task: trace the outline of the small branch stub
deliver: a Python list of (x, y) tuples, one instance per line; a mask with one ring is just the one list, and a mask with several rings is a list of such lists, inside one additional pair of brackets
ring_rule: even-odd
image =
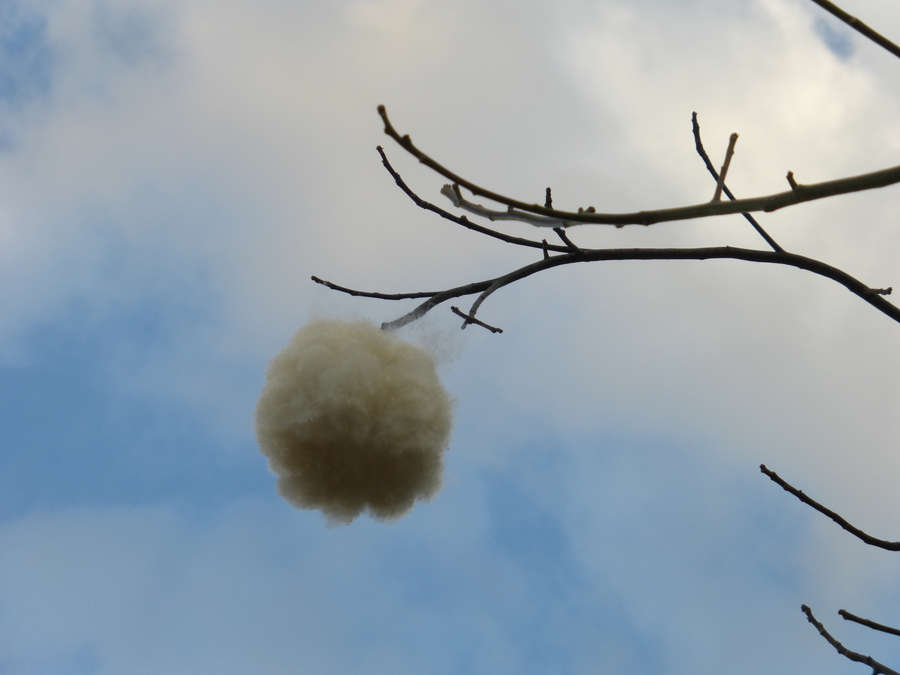
[(786, 177), (787, 180), (792, 190), (796, 191), (799, 187), (799, 184), (795, 181), (794, 175), (792, 171), (788, 171)]

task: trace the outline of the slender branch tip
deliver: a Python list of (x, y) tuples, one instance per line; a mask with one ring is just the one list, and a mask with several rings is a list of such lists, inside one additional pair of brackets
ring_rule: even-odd
[(719, 174), (712, 202), (720, 202), (725, 183), (726, 176), (734, 153), (737, 140), (739, 135), (736, 133), (732, 133), (729, 139), (729, 143), (726, 152), (725, 158)]

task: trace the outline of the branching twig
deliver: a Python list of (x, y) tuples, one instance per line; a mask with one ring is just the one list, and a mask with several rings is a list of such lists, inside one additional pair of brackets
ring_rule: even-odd
[(491, 294), (500, 288), (518, 280), (550, 268), (573, 263), (621, 260), (698, 260), (729, 259), (792, 266), (836, 281), (895, 321), (900, 322), (900, 309), (875, 292), (869, 287), (845, 272), (820, 261), (787, 252), (757, 250), (725, 246), (700, 248), (635, 248), (613, 249), (585, 249), (545, 258), (497, 278), (436, 292), (400, 294), (392, 295), (367, 293), (348, 289), (315, 278), (317, 282), (348, 294), (385, 299), (430, 298), (411, 312), (396, 320), (382, 325), (385, 330), (395, 329), (419, 318), (432, 309), (447, 300), (477, 293), (482, 294), (468, 314), (473, 317), (483, 301)]
[[(551, 245), (545, 239), (539, 242), (503, 234), (454, 215), (424, 200), (409, 188), (388, 160), (383, 148), (379, 146), (378, 150), (384, 166), (404, 193), (418, 206), (464, 227), (506, 242), (543, 250), (543, 259), (496, 278), (440, 291), (397, 294), (387, 294), (356, 291), (313, 277), (314, 281), (350, 295), (392, 300), (422, 298), (428, 299), (410, 312), (394, 321), (382, 324), (384, 330), (395, 329), (419, 318), (438, 305), (451, 299), (479, 293), (468, 314), (463, 315), (469, 323), (475, 323), (475, 316), (482, 303), (495, 291), (518, 280), (549, 268), (577, 262), (590, 262), (614, 260), (679, 260), (734, 259), (755, 262), (793, 266), (836, 281), (894, 320), (900, 322), (900, 309), (883, 298), (891, 289), (871, 288), (843, 271), (819, 261), (784, 251), (747, 212), (743, 214), (774, 250), (766, 251), (729, 247), (647, 249), (581, 249), (570, 240), (560, 225), (553, 228), (566, 246)], [(463, 206), (489, 217), (496, 214), (464, 200), (460, 192), (460, 185), (490, 198), (496, 196), (448, 172), (414, 148), (408, 137), (401, 137), (393, 130), (382, 105), (378, 108), (385, 122), (385, 131), (421, 161), (456, 181), (442, 190), (458, 206)], [(737, 200), (725, 184), (724, 178), (713, 167), (702, 145), (697, 117), (695, 112), (692, 121), (697, 150), (710, 172), (717, 181), (717, 192), (721, 189), (731, 200), (730, 205), (746, 206), (750, 200)], [(552, 209), (552, 196), (549, 187), (545, 195), (545, 207), (527, 206), (533, 211), (538, 209), (553, 215), (550, 219), (537, 216), (547, 223), (571, 224), (558, 217), (574, 215)], [(597, 215), (592, 208), (579, 210), (575, 215), (591, 217)], [(733, 152), (736, 136), (732, 136), (725, 165)], [(823, 185), (815, 186), (797, 186), (793, 193)], [(551, 251), (561, 255), (550, 256)]]
[(852, 661), (861, 663), (873, 669), (873, 675), (900, 675), (900, 674), (870, 657), (848, 650), (827, 631), (822, 623), (815, 618), (810, 608), (805, 604), (800, 607), (806, 615), (809, 622), (814, 625), (822, 637), (838, 651), (838, 653)]
[(547, 246), (546, 243), (508, 235), (482, 226), (470, 221), (464, 216), (457, 216), (423, 199), (410, 189), (400, 175), (390, 163), (382, 147), (377, 145), (377, 150), (382, 160), (383, 165), (393, 178), (398, 187), (418, 206), (423, 209), (435, 213), (445, 219), (460, 225), (466, 228), (511, 244), (561, 252), (566, 252), (568, 248), (560, 246)]
[(480, 187), (447, 169), (417, 148), (408, 135), (400, 135), (393, 127), (383, 105), (378, 105), (378, 111), (383, 120), (385, 133), (390, 136), (402, 147), (421, 162), (444, 177), (475, 194), (519, 210), (565, 221), (568, 226), (584, 223), (605, 224), (620, 226), (632, 224), (650, 225), (656, 223), (758, 211), (772, 211), (808, 201), (891, 185), (900, 182), (900, 166), (851, 177), (813, 184), (799, 185), (797, 189), (761, 197), (723, 202), (714, 202), (682, 207), (633, 213), (605, 214), (589, 210), (574, 212), (563, 211), (518, 201)]
[(463, 313), (457, 306), (452, 306), (451, 310), (456, 314), (465, 320), (461, 328), (464, 329), (470, 324), (478, 325), (485, 328), (493, 333), (502, 333), (503, 330), (485, 323), (471, 315)]
[(867, 627), (883, 632), (895, 635), (900, 637), (900, 629), (894, 628), (865, 619), (852, 614), (843, 609), (842, 609), (837, 613), (846, 620), (858, 623)]
[(878, 539), (853, 526), (841, 516), (820, 504), (789, 484), (764, 465), (760, 465), (761, 472), (768, 476), (771, 480), (806, 504), (828, 517), (844, 529), (869, 545), (891, 551), (900, 551), (900, 542), (894, 542)]
[[(718, 183), (720, 178), (703, 146), (700, 134), (700, 129), (696, 111), (692, 115), (692, 127), (696, 149), (709, 172)], [(784, 250), (762, 227), (750, 213), (743, 212), (743, 216), (775, 251), (783, 252)], [(737, 199), (722, 180), (722, 190), (730, 200), (734, 201)]]

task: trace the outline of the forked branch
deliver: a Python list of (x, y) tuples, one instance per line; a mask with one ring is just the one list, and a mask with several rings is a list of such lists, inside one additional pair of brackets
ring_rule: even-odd
[[(382, 324), (384, 330), (393, 330), (420, 318), (432, 309), (451, 299), (478, 294), (468, 313), (456, 310), (465, 320), (463, 328), (472, 323), (483, 326), (496, 333), (501, 330), (475, 319), (475, 315), (484, 301), (496, 291), (514, 282), (550, 268), (574, 263), (619, 260), (692, 260), (731, 259), (792, 266), (836, 281), (894, 320), (900, 322), (900, 309), (881, 296), (891, 294), (891, 289), (872, 288), (843, 271), (820, 261), (787, 252), (747, 213), (742, 214), (774, 250), (769, 251), (731, 247), (673, 248), (584, 249), (577, 246), (567, 235), (562, 221), (557, 221), (554, 230), (565, 246), (512, 236), (473, 222), (464, 216), (457, 216), (423, 199), (412, 190), (390, 163), (383, 148), (379, 146), (378, 151), (383, 165), (399, 188), (418, 206), (458, 225), (504, 242), (524, 247), (540, 249), (543, 255), (540, 260), (495, 278), (439, 291), (390, 294), (353, 290), (313, 276), (313, 280), (334, 290), (356, 296), (390, 300), (426, 298), (424, 302), (408, 313), (393, 321)], [(734, 203), (739, 203), (713, 166), (703, 147), (695, 112), (692, 119), (695, 142), (699, 154), (722, 192)], [(457, 185), (445, 187), (444, 192), (457, 199), (454, 203), (461, 205), (463, 201)], [(549, 188), (545, 197), (545, 207), (552, 210), (552, 197)]]
[(899, 673), (870, 657), (847, 649), (827, 631), (822, 623), (817, 620), (808, 606), (804, 604), (801, 608), (810, 623), (813, 624), (824, 639), (835, 648), (838, 653), (852, 661), (861, 663), (871, 668), (874, 675), (900, 675)]
[[(706, 152), (702, 142), (699, 125), (696, 111), (692, 115), (692, 129), (695, 141), (695, 146), (698, 154), (703, 161), (707, 169), (717, 183), (721, 182), (722, 186), (722, 190), (731, 201), (736, 201), (736, 198), (727, 186), (715, 168)], [(783, 251), (782, 247), (766, 232), (753, 216), (743, 211), (742, 215), (775, 251)]]
[(405, 150), (431, 169), (459, 186), (464, 187), (475, 195), (487, 198), (507, 206), (510, 214), (524, 213), (540, 215), (572, 226), (578, 224), (604, 224), (620, 226), (637, 224), (644, 225), (714, 216), (762, 211), (774, 211), (788, 206), (819, 199), (892, 185), (900, 182), (900, 166), (851, 177), (813, 184), (798, 184), (796, 188), (786, 192), (760, 197), (723, 202), (712, 202), (696, 205), (631, 213), (600, 213), (586, 209), (576, 212), (558, 210), (533, 203), (519, 201), (481, 187), (446, 168), (416, 147), (409, 136), (398, 133), (388, 118), (385, 106), (379, 104), (378, 111), (384, 123), (384, 131)]
[(567, 264), (620, 260), (705, 260), (724, 259), (792, 266), (836, 281), (895, 321), (900, 322), (900, 308), (887, 301), (882, 295), (888, 289), (873, 289), (846, 273), (821, 261), (782, 251), (769, 251), (725, 246), (698, 248), (652, 248), (584, 249), (547, 257), (498, 277), (437, 292), (426, 292), (399, 294), (384, 294), (353, 290), (313, 277), (314, 281), (350, 295), (395, 300), (428, 297), (426, 301), (407, 314), (394, 321), (381, 325), (384, 330), (393, 330), (424, 316), (430, 310), (448, 300), (469, 295), (480, 294), (469, 313), (473, 317), (482, 303), (488, 296), (507, 285), (542, 271)]

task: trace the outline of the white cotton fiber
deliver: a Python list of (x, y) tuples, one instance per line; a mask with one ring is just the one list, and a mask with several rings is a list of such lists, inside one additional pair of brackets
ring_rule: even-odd
[(278, 493), (297, 508), (322, 510), (332, 524), (349, 522), (365, 510), (378, 519), (394, 519), (406, 513), (416, 501), (431, 499), (441, 487), (442, 453), (447, 448), (452, 424), (450, 397), (437, 376), (434, 362), (424, 351), (364, 321), (315, 320), (299, 330), (281, 353), (271, 360), (266, 370), (266, 384), (256, 407), (255, 424), (259, 445), (278, 481)]

